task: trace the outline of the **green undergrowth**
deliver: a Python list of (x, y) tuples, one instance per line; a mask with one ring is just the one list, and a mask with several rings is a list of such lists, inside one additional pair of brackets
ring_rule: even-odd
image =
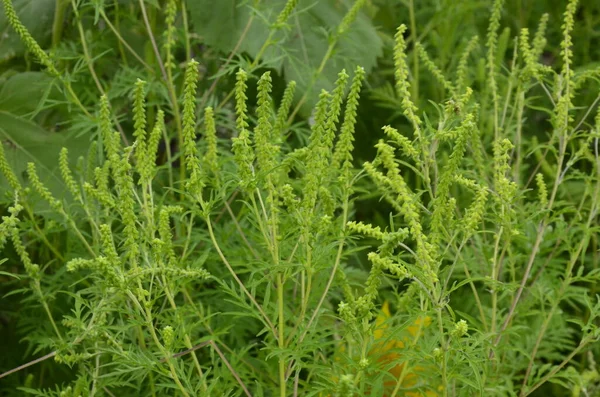
[[(26, 24), (24, 2), (3, 0), (5, 24), (20, 38), (5, 61), (0, 101), (2, 220), (0, 227), (1, 332), (0, 391), (3, 395), (74, 396), (593, 396), (600, 392), (598, 367), (600, 328), (598, 221), (600, 198), (600, 72), (593, 49), (575, 50), (597, 18), (595, 5), (572, 0), (538, 17), (534, 28), (525, 27), (534, 10), (499, 0), (487, 3), (486, 20), (465, 18), (479, 3), (438, 3), (451, 19), (443, 22), (433, 5), (403, 4), (408, 23), (388, 27), (397, 8), (385, 1), (237, 3), (223, 0), (211, 16), (197, 2), (56, 2), (50, 39)], [(519, 15), (518, 26), (502, 26), (512, 12)], [(26, 71), (13, 70), (19, 56), (29, 65)], [(465, 28), (458, 41), (451, 36), (463, 19)]]

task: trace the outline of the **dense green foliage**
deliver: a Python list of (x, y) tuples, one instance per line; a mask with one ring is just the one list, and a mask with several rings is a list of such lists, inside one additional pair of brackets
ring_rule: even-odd
[(592, 396), (600, 394), (599, 208), (600, 204), (600, 4), (596, 1), (310, 0), (138, 0), (2, 0), (0, 59), (0, 394), (8, 396), (515, 396)]

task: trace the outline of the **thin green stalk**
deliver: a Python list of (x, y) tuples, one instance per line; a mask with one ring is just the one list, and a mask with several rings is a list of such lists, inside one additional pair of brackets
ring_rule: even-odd
[[(163, 274), (162, 279), (165, 294), (170, 305), (174, 312), (178, 314), (178, 308), (173, 297), (173, 295), (169, 287), (166, 279)], [(198, 374), (202, 380), (202, 384), (203, 392), (207, 394), (207, 387), (206, 380), (195, 352), (192, 352), (192, 358)], [(184, 342), (187, 349), (192, 349), (194, 345), (193, 345), (189, 336), (186, 332), (184, 335)], [(180, 320), (179, 315), (176, 319)], [(182, 322), (179, 326), (183, 327)]]
[[(464, 271), (468, 281), (468, 283), (473, 293), (475, 300), (484, 329), (486, 331), (488, 330), (488, 326), (487, 322), (479, 294), (472, 280), (472, 277), (468, 268), (467, 262), (462, 259), (461, 253), (463, 248), (469, 240), (468, 238), (463, 238), (462, 242), (453, 254), (454, 256), (454, 260), (451, 266), (445, 281), (444, 286), (442, 290), (442, 295), (444, 294), (450, 281), (454, 268), (456, 264), (459, 260), (463, 262), (463, 271)], [(452, 239), (453, 241), (455, 236), (453, 236)]]
[[(401, 372), (396, 381), (396, 385), (390, 396), (391, 397), (396, 397), (402, 386), (404, 379), (408, 373), (408, 368), (411, 360), (407, 360), (403, 362), (403, 363)], [(421, 336), (422, 332), (422, 328), (420, 326), (419, 329), (413, 340), (412, 345), (416, 345)]]
[[(170, 99), (177, 129), (179, 146), (180, 148), (184, 147), (183, 132), (182, 127), (181, 118), (177, 96), (173, 82), (168, 76), (157, 45), (148, 16), (145, 5), (143, 0), (139, 0), (139, 3), (142, 13), (143, 20), (158, 64), (163, 78), (165, 82)], [(186, 171), (185, 167), (180, 167), (180, 181), (184, 181), (186, 177)]]
[(47, 315), (56, 334), (61, 341), (63, 341), (63, 338), (54, 320), (48, 305), (45, 299), (40, 285), (39, 280), (35, 280), (33, 284), (34, 284), (34, 288)]
[(55, 8), (53, 24), (52, 31), (52, 47), (55, 51), (60, 42), (62, 35), (64, 23), (64, 16), (66, 8), (68, 4), (68, 0), (55, 0)]
[(172, 192), (174, 187), (173, 164), (174, 159), (173, 159), (171, 151), (170, 143), (169, 139), (167, 135), (166, 128), (163, 128), (163, 140), (165, 145), (166, 163), (168, 164), (167, 169), (168, 178), (170, 190)]
[(525, 393), (524, 393), (522, 397), (527, 397), (544, 384), (554, 376), (566, 366), (581, 350), (594, 340), (594, 335), (589, 335), (580, 342), (579, 346), (572, 351), (559, 365), (554, 366), (552, 370), (550, 371)]
[[(303, 332), (300, 336), (297, 343), (299, 345), (303, 342), (309, 331), (313, 323), (316, 319), (332, 285), (343, 255), (343, 251), (345, 243), (345, 239), (342, 235), (338, 248), (335, 261), (331, 272), (324, 290)], [(347, 195), (343, 206), (343, 213), (341, 218), (342, 232), (343, 233), (346, 227), (349, 211), (349, 195)], [(290, 362), (286, 376), (286, 380), (291, 374), (291, 367), (293, 362)], [(302, 279), (304, 284), (304, 272), (302, 272)], [(290, 336), (290, 341), (295, 331), (295, 329)], [(302, 319), (304, 315), (304, 311), (300, 318)], [(302, 301), (304, 304), (305, 298), (303, 297)], [(301, 288), (302, 292), (304, 292), (304, 288)], [(346, 187), (346, 191), (348, 192), (348, 187)], [(289, 261), (291, 262), (291, 257)]]
[(269, 327), (273, 335), (277, 339), (279, 339), (279, 335), (271, 321), (257, 301), (247, 289), (243, 283), (239, 278), (235, 272), (231, 265), (227, 259), (224, 255), (216, 239), (213, 228), (212, 223), (209, 216), (206, 216), (206, 222), (210, 238), (219, 256), (229, 271), (232, 276), (240, 287), (244, 293), (250, 300), (260, 313), (262, 317), (265, 322)]
[(156, 74), (155, 70), (144, 61), (127, 42), (121, 35), (118, 28), (113, 25), (106, 15), (103, 9), (100, 9), (99, 13), (103, 20), (116, 37), (119, 43), (125, 47), (133, 57), (143, 65), (151, 74)]
[(150, 310), (143, 305), (131, 291), (127, 291), (128, 296), (137, 308), (140, 314), (144, 315), (151, 336), (155, 344), (161, 352), (166, 361), (170, 371), (171, 377), (178, 387), (184, 397), (191, 397), (181, 382), (174, 366), (170, 355), (160, 341), (154, 327)]
[(447, 360), (448, 342), (446, 342), (444, 334), (442, 314), (442, 307), (436, 308), (438, 324), (438, 329), (439, 335), (441, 339), (440, 344), (442, 347), (442, 353), (443, 353), (441, 362), (442, 366), (442, 385), (445, 385), (442, 392), (444, 397), (448, 397), (447, 364)]
[(288, 118), (288, 124), (292, 122), (295, 116), (307, 100), (311, 90), (318, 77), (321, 75), (329, 59), (333, 53), (337, 40), (332, 40), (329, 45), (325, 54), (323, 57), (319, 66), (313, 75), (310, 82), (303, 95), (294, 109)]
[[(266, 50), (271, 44), (271, 41), (274, 34), (274, 30), (271, 30), (267, 38), (258, 52), (250, 66), (250, 72), (257, 66), (260, 61), (262, 56)], [(254, 19), (254, 14), (249, 19), (243, 32), (238, 40), (234, 49), (230, 55), (231, 59), (235, 53), (234, 53), (237, 49), (242, 43), (246, 36), (251, 26)], [(221, 109), (231, 98), (235, 92), (235, 89), (232, 89), (219, 104), (216, 109)], [(227, 65), (229, 58), (224, 66)]]
[(191, 61), (191, 50), (190, 37), (189, 32), (190, 32), (187, 13), (186, 1), (181, 1), (182, 14), (183, 26), (184, 39), (185, 45), (186, 61)]
[(38, 236), (50, 251), (62, 262), (64, 262), (64, 257), (48, 240), (45, 233), (40, 229), (35, 220), (34, 215), (31, 209), (28, 205), (24, 205), (24, 209), (25, 208)]
[[(526, 396), (526, 390), (527, 382), (531, 373), (536, 356), (542, 341), (549, 326), (550, 322), (559, 306), (568, 286), (572, 283), (572, 272), (574, 267), (582, 252), (584, 247), (587, 247), (591, 235), (587, 234), (586, 238), (582, 239), (577, 249), (572, 255), (566, 270), (564, 278), (554, 303), (550, 311), (546, 317), (539, 332), (532, 352), (530, 356), (529, 362), (522, 384), (520, 395), (522, 397)], [(596, 185), (595, 194), (593, 198), (592, 209), (588, 218), (586, 226), (588, 230), (595, 218), (596, 199), (599, 197), (600, 189), (600, 179)]]
[(519, 89), (518, 101), (517, 105), (518, 107), (518, 111), (516, 125), (514, 145), (515, 145), (515, 155), (514, 174), (513, 178), (518, 184), (520, 180), (520, 175), (522, 159), (522, 153), (521, 155), (522, 145), (522, 132), (524, 111), (525, 97), (524, 92)]
[[(283, 292), (284, 284), (281, 272), (277, 276), (278, 302), (278, 315), (279, 319), (278, 332), (278, 345), (280, 350), (281, 350), (280, 354), (283, 355), (283, 349), (285, 348), (284, 327), (284, 294)], [(280, 393), (280, 397), (286, 397), (286, 374), (285, 361), (282, 355), (279, 359), (279, 375)]]
[[(102, 96), (107, 96), (105, 91), (103, 88), (95, 71), (92, 58), (90, 55), (83, 27), (77, 6), (75, 0), (71, 0), (71, 2), (77, 25), (84, 56), (89, 71), (93, 79), (98, 90)], [(128, 140), (114, 112), (110, 112), (113, 116), (113, 120), (115, 124), (121, 135), (121, 137), (125, 145), (128, 145)], [(108, 102), (109, 108), (112, 109), (110, 102)]]
[[(204, 109), (209, 98), (216, 88), (217, 85), (223, 75), (222, 71), (227, 67), (237, 52), (247, 35), (254, 20), (254, 14), (252, 14), (249, 19), (243, 31), (233, 49), (230, 53), (224, 64), (219, 67), (219, 71), (217, 73), (217, 77), (203, 96), (203, 98), (198, 108), (199, 109)], [(234, 90), (231, 90), (228, 94), (223, 102), (216, 107), (219, 109), (230, 99), (233, 94)]]
[[(419, 94), (419, 57), (417, 52), (413, 50), (413, 78), (412, 91), (413, 101), (418, 104)], [(411, 30), (411, 39), (413, 43), (417, 43), (417, 30), (415, 12), (414, 4), (414, 0), (409, 0), (409, 15)]]
[[(551, 215), (547, 215), (540, 223), (538, 227), (536, 240), (531, 251), (525, 271), (518, 289), (513, 299), (507, 316), (493, 344), (496, 347), (502, 338), (502, 333), (508, 326), (511, 322), (530, 274), (539, 250), (540, 245), (543, 239), (546, 229), (549, 224), (548, 217)], [(559, 154), (557, 166), (557, 170), (553, 188), (547, 207), (547, 213), (550, 214), (552, 208), (561, 182), (562, 169), (566, 152), (566, 137), (562, 136), (559, 140)], [(493, 350), (490, 354), (493, 355)]]
[[(496, 240), (494, 246), (494, 255), (492, 263), (492, 281), (497, 284), (499, 275), (498, 272), (499, 265), (498, 260), (498, 255), (500, 240), (501, 236), (504, 234), (504, 227), (501, 227), (496, 236)], [(492, 307), (491, 330), (492, 334), (494, 334), (496, 330), (498, 301), (498, 294), (497, 287), (493, 285), (492, 292)]]
[[(120, 29), (120, 19), (119, 4), (119, 0), (114, 0), (113, 5), (114, 3), (115, 15), (115, 24), (117, 33)], [(124, 46), (122, 40), (117, 40), (117, 43), (123, 64), (126, 66), (129, 66), (125, 52)]]

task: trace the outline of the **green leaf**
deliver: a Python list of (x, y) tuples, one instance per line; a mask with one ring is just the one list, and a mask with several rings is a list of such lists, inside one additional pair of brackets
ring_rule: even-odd
[[(53, 16), (56, 2), (53, 0), (13, 0), (13, 6), (22, 23), (26, 26), (33, 38), (41, 44), (49, 39), (51, 35), (53, 23)], [(25, 51), (25, 47), (22, 43), (20, 38), (7, 22), (3, 7), (0, 16), (0, 63), (7, 61), (15, 57), (23, 55)]]
[(52, 78), (46, 74), (41, 72), (26, 72), (13, 75), (4, 82), (0, 89), (0, 111), (4, 111), (19, 116), (24, 116), (35, 112), (40, 104), (48, 95), (52, 86)]
[[(33, 122), (13, 114), (0, 110), (0, 140), (3, 145), (7, 160), (15, 173), (23, 184), (25, 180), (25, 171), (28, 162), (35, 162), (41, 180), (58, 199), (71, 199), (69, 194), (60, 175), (58, 160), (60, 150), (63, 146), (68, 148), (71, 161), (75, 161), (77, 157), (84, 154), (87, 146), (87, 138), (75, 138), (63, 133), (52, 133), (45, 130)], [(9, 184), (0, 175), (0, 193), (4, 194)]]
[[(300, 0), (294, 12), (288, 21), (289, 29), (283, 28), (276, 32), (273, 38), (276, 42), (265, 51), (261, 59), (267, 67), (273, 68), (284, 74), (286, 81), (294, 80), (298, 83), (297, 95), (302, 95), (310, 88), (308, 99), (303, 109), (304, 114), (310, 113), (318, 98), (321, 89), (331, 90), (339, 72), (344, 68), (348, 71), (354, 70), (357, 65), (364, 67), (367, 73), (376, 65), (377, 59), (382, 53), (383, 43), (371, 21), (367, 16), (360, 13), (349, 29), (338, 40), (329, 59), (319, 76), (315, 74), (328, 50), (331, 34), (335, 33), (341, 21), (354, 2), (349, 0), (327, 1)], [(281, 0), (272, 0), (254, 11), (248, 3), (242, 4), (236, 0), (221, 0), (217, 2), (209, 0), (187, 0), (194, 31), (203, 37), (204, 42), (218, 50), (228, 53), (234, 49), (247, 24), (252, 12), (257, 12), (251, 26), (239, 48), (239, 52), (245, 52), (254, 57), (258, 54), (269, 35), (269, 24), (274, 22), (278, 12), (282, 10), (287, 1)]]

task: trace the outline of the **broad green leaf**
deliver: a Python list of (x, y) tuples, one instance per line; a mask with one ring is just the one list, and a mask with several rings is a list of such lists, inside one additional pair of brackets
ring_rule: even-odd
[[(59, 152), (63, 146), (69, 149), (70, 159), (74, 162), (77, 157), (85, 153), (87, 142), (86, 138), (75, 138), (63, 133), (53, 133), (45, 130), (33, 122), (13, 114), (0, 110), (0, 140), (3, 145), (7, 159), (13, 170), (23, 184), (25, 180), (27, 163), (31, 161), (35, 163), (41, 180), (57, 198), (70, 200), (71, 198), (60, 175), (58, 164)], [(4, 177), (0, 175), (0, 197), (4, 198), (8, 185)]]
[[(302, 95), (310, 88), (309, 100), (303, 110), (305, 114), (310, 112), (318, 97), (320, 89), (331, 90), (339, 72), (344, 68), (350, 73), (359, 64), (368, 72), (376, 65), (377, 57), (381, 55), (383, 43), (369, 18), (360, 13), (349, 29), (339, 38), (330, 58), (320, 75), (315, 78), (315, 74), (327, 52), (330, 41), (329, 33), (335, 33), (341, 21), (354, 2), (349, 0), (299, 0), (296, 9), (288, 21), (289, 28), (280, 29), (272, 38), (278, 43), (271, 45), (261, 58), (266, 66), (274, 68), (284, 75), (287, 81), (294, 80), (298, 83), (297, 95)], [(264, 3), (263, 8), (251, 9), (251, 2), (242, 2), (235, 0), (221, 0), (217, 2), (209, 0), (188, 0), (188, 6), (194, 30), (201, 36), (206, 44), (226, 53), (231, 52), (242, 35), (247, 23), (253, 12), (257, 13), (251, 26), (239, 48), (239, 52), (245, 52), (254, 57), (258, 54), (269, 35), (269, 24), (274, 22), (278, 13), (285, 6), (286, 0), (275, 0)]]
[(48, 94), (51, 88), (52, 78), (42, 72), (26, 72), (16, 74), (9, 78), (2, 85), (0, 89), (0, 111), (4, 111), (19, 116), (25, 116), (35, 112), (42, 101)]
[[(35, 40), (43, 44), (51, 35), (56, 0), (13, 0), (13, 6), (22, 23), (25, 25)], [(14, 31), (6, 19), (4, 8), (0, 6), (0, 63), (21, 55), (25, 52), (25, 47), (22, 43), (20, 37)]]

